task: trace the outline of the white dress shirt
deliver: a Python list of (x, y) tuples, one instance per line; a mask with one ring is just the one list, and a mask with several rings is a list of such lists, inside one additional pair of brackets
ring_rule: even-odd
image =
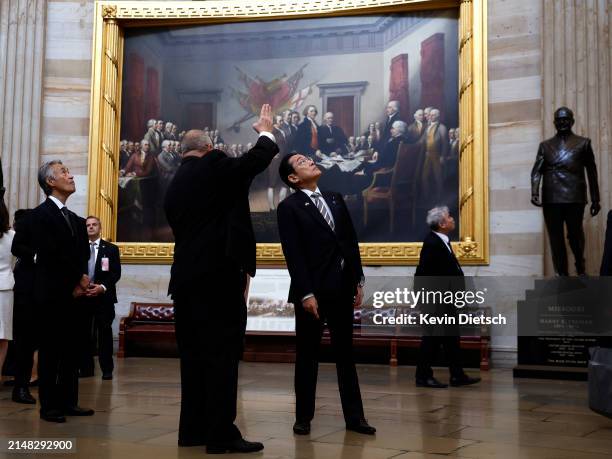
[(450, 245), (450, 241), (449, 237), (445, 234), (438, 232), (434, 231), (435, 234), (443, 241), (450, 252), (452, 253), (452, 249)]
[(59, 200), (55, 197), (51, 195), (49, 195), (48, 198), (52, 200), (58, 207), (60, 210), (67, 206)]
[[(101, 238), (96, 239), (98, 240), (93, 241), (89, 241), (90, 246), (93, 242), (94, 246), (95, 256), (94, 267), (97, 262), (98, 254), (99, 251)], [(102, 284), (98, 284), (101, 285), (104, 291), (106, 292), (107, 288)]]
[(276, 141), (275, 136), (271, 133), (266, 131), (262, 131), (259, 133), (259, 137), (263, 136), (267, 137), (275, 143), (276, 143)]

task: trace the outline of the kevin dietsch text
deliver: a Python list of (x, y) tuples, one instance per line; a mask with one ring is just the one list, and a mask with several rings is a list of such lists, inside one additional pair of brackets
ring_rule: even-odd
[(385, 316), (381, 312), (373, 315), (373, 323), (377, 325), (506, 325), (507, 321), (506, 317), (500, 314), (493, 316), (486, 316), (483, 314), (478, 315), (467, 313), (459, 313), (456, 315), (449, 315), (445, 314), (442, 316), (423, 313), (411, 314), (405, 313), (395, 316)]

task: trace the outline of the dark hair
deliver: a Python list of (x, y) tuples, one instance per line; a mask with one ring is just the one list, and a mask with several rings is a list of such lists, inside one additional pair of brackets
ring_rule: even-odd
[(318, 115), (318, 111), (316, 107), (317, 106), (310, 104), (312, 105), (307, 105), (303, 110), (302, 114), (306, 117), (308, 112), (311, 107), (314, 108)]
[(2, 238), (5, 233), (10, 229), (9, 219), (10, 219), (8, 210), (4, 201), (3, 199), (1, 202), (0, 200), (0, 238)]
[(296, 190), (295, 184), (289, 181), (288, 176), (296, 172), (290, 162), (291, 157), (295, 156), (299, 153), (290, 153), (283, 157), (280, 162), (279, 167), (279, 174), (282, 181), (289, 187)]
[(90, 220), (88, 219), (93, 219), (97, 220), (101, 227), (101, 221), (98, 217), (93, 215), (90, 215), (86, 217), (85, 221)]
[(17, 226), (22, 222), (31, 209), (17, 209), (14, 214), (13, 227), (16, 231), (17, 230)]

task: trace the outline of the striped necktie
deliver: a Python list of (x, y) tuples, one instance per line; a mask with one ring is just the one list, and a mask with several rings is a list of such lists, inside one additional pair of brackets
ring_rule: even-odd
[(324, 205), (321, 194), (315, 192), (311, 194), (311, 199), (313, 199), (316, 206), (319, 211), (325, 220), (332, 230), (334, 230), (335, 226), (333, 221), (327, 210)]

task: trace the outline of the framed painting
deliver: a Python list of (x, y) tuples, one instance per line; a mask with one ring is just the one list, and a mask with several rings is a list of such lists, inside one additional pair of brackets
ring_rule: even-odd
[(250, 204), (259, 265), (280, 266), (283, 262), (276, 221), (276, 205), (290, 193), (277, 176), (280, 157), (293, 151), (311, 156), (323, 172), (319, 187), (343, 193), (357, 231), (364, 265), (404, 265), (417, 263), (421, 240), (428, 230), (424, 222), (426, 211), (435, 205), (447, 205), (460, 222), (452, 241), (463, 264), (488, 264), (486, 0), (398, 0), (308, 1), (292, 4), (274, 0), (264, 3), (246, 1), (168, 2), (97, 2), (95, 12), (89, 172), (89, 211), (109, 223), (105, 237), (118, 243), (124, 263), (170, 263), (173, 251), (172, 233), (163, 212), (164, 193), (181, 161), (181, 138), (188, 129), (205, 130), (215, 147), (233, 158), (245, 154), (257, 137), (250, 127), (263, 103), (271, 103), (275, 116), (274, 135), (281, 150), (268, 169), (254, 179), (250, 191)]

